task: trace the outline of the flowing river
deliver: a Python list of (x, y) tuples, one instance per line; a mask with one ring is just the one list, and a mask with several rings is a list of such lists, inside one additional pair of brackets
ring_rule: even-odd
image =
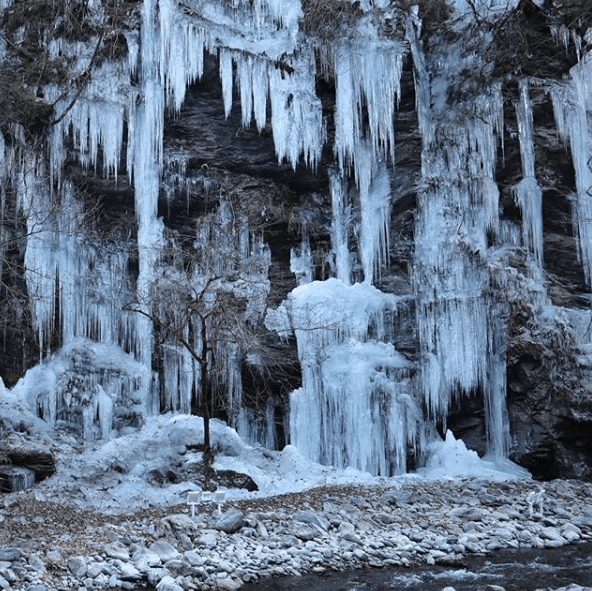
[(592, 543), (566, 546), (558, 549), (527, 549), (501, 550), (486, 556), (467, 557), (463, 564), (455, 567), (429, 566), (348, 571), (339, 573), (272, 579), (244, 586), (242, 591), (385, 591), (389, 590), (430, 591), (440, 591), (449, 586), (458, 591), (486, 591), (489, 585), (495, 585), (509, 591), (534, 591), (538, 589), (556, 589), (573, 583), (592, 588)]

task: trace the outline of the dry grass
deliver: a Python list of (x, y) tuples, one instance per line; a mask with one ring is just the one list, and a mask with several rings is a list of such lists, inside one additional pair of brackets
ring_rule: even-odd
[(362, 13), (359, 7), (346, 0), (303, 0), (302, 5), (304, 16), (301, 22), (301, 30), (306, 34), (314, 37), (322, 41), (328, 41), (337, 39), (345, 34), (347, 30), (352, 28)]

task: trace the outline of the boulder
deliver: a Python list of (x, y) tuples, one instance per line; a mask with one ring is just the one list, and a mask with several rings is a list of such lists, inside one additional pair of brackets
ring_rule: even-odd
[(231, 510), (221, 515), (215, 522), (214, 527), (219, 530), (229, 534), (235, 533), (245, 526), (246, 522), (241, 512), (236, 510)]

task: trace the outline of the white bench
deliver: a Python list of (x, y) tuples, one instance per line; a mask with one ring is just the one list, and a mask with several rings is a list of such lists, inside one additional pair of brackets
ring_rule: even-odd
[(189, 491), (187, 497), (187, 503), (191, 508), (191, 514), (192, 518), (195, 517), (195, 506), (199, 504), (212, 502), (217, 504), (217, 510), (220, 515), (222, 511), (222, 505), (226, 498), (226, 490), (220, 489), (214, 492), (206, 491)]

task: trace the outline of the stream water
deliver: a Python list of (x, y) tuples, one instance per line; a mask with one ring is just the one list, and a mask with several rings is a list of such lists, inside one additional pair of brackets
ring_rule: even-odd
[(572, 583), (592, 587), (592, 542), (553, 549), (522, 549), (498, 551), (490, 555), (468, 557), (462, 566), (453, 567), (429, 566), (348, 571), (340, 573), (281, 578), (268, 580), (244, 586), (242, 591), (385, 591), (389, 590), (422, 591), (440, 591), (446, 587), (452, 587), (457, 591), (486, 591), (488, 585), (496, 585), (508, 591), (533, 591), (537, 589), (555, 589)]

